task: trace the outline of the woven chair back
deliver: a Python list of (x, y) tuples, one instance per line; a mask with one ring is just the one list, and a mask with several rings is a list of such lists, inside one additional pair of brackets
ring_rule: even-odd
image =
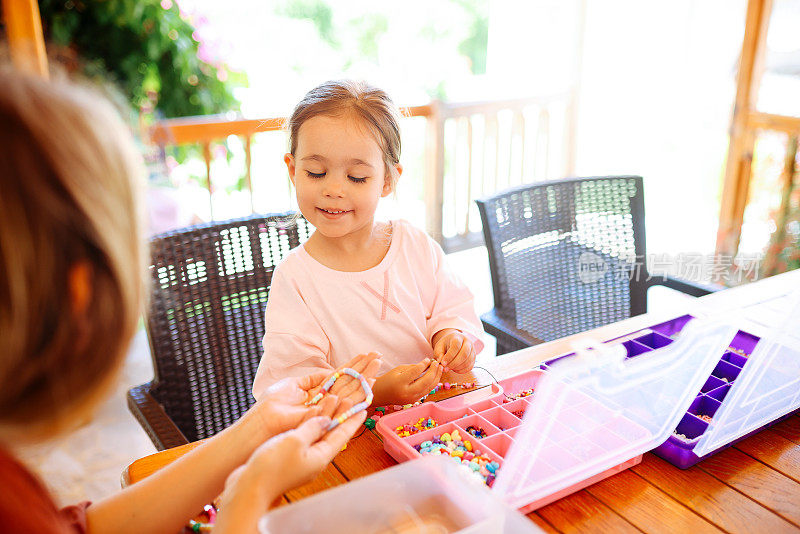
[(643, 182), (638, 175), (557, 180), (526, 185), (477, 201), (483, 224), (484, 236), (489, 255), (496, 314), (537, 338), (546, 341), (588, 330), (642, 313), (646, 310), (646, 270), (638, 264), (645, 256)]
[(306, 220), (287, 214), (255, 215), (240, 219), (197, 226), (156, 236), (151, 242), (152, 256), (152, 295), (147, 324), (155, 375), (150, 392), (190, 442), (214, 435), (238, 419), (254, 402), (251, 391), (254, 376), (263, 351), (264, 313), (274, 268), (289, 252), (310, 236), (311, 230)]

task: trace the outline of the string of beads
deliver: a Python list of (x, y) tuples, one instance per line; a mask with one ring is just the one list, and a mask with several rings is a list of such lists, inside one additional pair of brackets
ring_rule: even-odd
[(344, 368), (339, 371), (334, 372), (326, 381), (322, 386), (321, 390), (310, 400), (306, 402), (306, 406), (314, 405), (318, 403), (340, 377), (346, 375), (359, 380), (365, 395), (365, 400), (356, 404), (332, 420), (328, 427), (328, 431), (333, 429), (353, 415), (367, 408), (372, 402), (374, 396), (366, 378), (352, 368)]

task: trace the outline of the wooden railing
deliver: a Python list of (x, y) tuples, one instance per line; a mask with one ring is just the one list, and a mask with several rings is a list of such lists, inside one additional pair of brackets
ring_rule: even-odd
[[(426, 105), (403, 108), (403, 114), (408, 120), (424, 118), (426, 122), (423, 193), (425, 205), (426, 230), (449, 251), (473, 246), (481, 242), (474, 199), (513, 185), (572, 174), (574, 155), (574, 93), (562, 93), (552, 96), (491, 102), (453, 103), (434, 101)], [(150, 140), (161, 146), (191, 144), (200, 144), (206, 167), (206, 186), (211, 194), (214, 189), (212, 170), (212, 143), (234, 135), (243, 138), (245, 154), (245, 184), (249, 191), (253, 192), (252, 151), (253, 136), (260, 133), (282, 131), (285, 118), (247, 119), (218, 115), (165, 120), (159, 122), (150, 129)]]

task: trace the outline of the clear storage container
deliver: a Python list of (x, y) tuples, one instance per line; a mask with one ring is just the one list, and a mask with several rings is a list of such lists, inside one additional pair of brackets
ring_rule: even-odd
[(329, 534), (528, 534), (543, 532), (528, 519), (509, 507), (486, 487), (460, 466), (441, 457), (430, 457), (405, 463), (312, 496), (293, 504), (276, 509), (262, 517), (259, 523), (259, 531), (263, 534), (316, 534), (322, 532)]

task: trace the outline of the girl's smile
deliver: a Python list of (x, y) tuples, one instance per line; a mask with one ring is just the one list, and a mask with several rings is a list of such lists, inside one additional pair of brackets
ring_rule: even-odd
[(340, 210), (321, 208), (318, 207), (317, 210), (321, 212), (326, 218), (333, 219), (337, 219), (342, 217), (352, 212), (352, 210)]

